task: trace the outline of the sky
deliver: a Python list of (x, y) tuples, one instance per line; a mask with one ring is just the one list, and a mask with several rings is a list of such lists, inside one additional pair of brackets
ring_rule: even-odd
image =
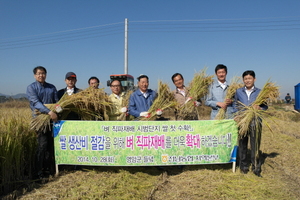
[(92, 75), (99, 78), (103, 87), (109, 92), (106, 82), (111, 74), (124, 74), (124, 35), (125, 19), (128, 18), (128, 73), (135, 77), (144, 74), (148, 75), (150, 83), (149, 88), (156, 89), (159, 80), (168, 83), (170, 87), (174, 89), (171, 77), (176, 71), (184, 76), (186, 86), (192, 80), (194, 73), (206, 68), (207, 75), (213, 75), (215, 66), (222, 63), (228, 67), (227, 79), (229, 82), (233, 76), (241, 76), (245, 70), (254, 70), (256, 74), (256, 86), (261, 88), (268, 79), (280, 86), (281, 99), (289, 92), (294, 99), (294, 86), (300, 82), (299, 73), (300, 53), (300, 0), (269, 0), (235, 1), (213, 0), (209, 1), (199, 0), (153, 0), (149, 1), (135, 0), (58, 0), (44, 1), (28, 0), (24, 1), (10, 0), (0, 0), (0, 93), (10, 95), (25, 93), (28, 85), (35, 81), (32, 70), (37, 66), (44, 66), (48, 71), (46, 81), (55, 85), (58, 90), (66, 86), (64, 81), (66, 73), (70, 71), (77, 73), (77, 87), (84, 89), (88, 87), (88, 80)]

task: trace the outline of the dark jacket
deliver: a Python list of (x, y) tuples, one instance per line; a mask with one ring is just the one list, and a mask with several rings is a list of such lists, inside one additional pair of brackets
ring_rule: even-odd
[[(66, 93), (67, 89), (67, 87), (62, 89), (57, 92), (58, 100), (60, 100), (65, 93)], [(79, 92), (82, 91), (82, 90), (76, 87), (74, 87), (74, 94)]]
[[(70, 112), (66, 118), (63, 120), (79, 120), (81, 119), (79, 115), (78, 114), (74, 112)], [(57, 94), (59, 100), (61, 99), (63, 95), (67, 92), (67, 88), (68, 87), (64, 88), (58, 91)], [(74, 87), (74, 92), (73, 94), (77, 93), (81, 91), (82, 91), (82, 90), (76, 87)]]

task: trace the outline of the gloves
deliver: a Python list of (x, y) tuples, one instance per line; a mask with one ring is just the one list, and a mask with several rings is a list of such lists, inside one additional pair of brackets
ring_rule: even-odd
[(57, 105), (56, 103), (55, 108), (56, 113), (60, 113), (64, 110), (62, 108), (58, 103)]
[(127, 107), (122, 107), (120, 110), (121, 113), (123, 113), (127, 112)]
[(192, 98), (193, 97), (188, 97), (184, 104), (185, 104), (191, 100)]
[(150, 117), (150, 113), (146, 112), (142, 112), (141, 111), (140, 116), (143, 117), (149, 118)]
[(163, 114), (161, 113), (163, 113), (161, 109), (157, 109), (156, 111), (156, 115), (158, 115), (159, 116)]
[(194, 101), (194, 106), (196, 107), (201, 106), (201, 102), (198, 101)]

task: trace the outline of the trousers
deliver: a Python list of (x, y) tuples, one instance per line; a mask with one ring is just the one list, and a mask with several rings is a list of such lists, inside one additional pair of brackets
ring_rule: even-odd
[(45, 132), (37, 132), (37, 143), (36, 156), (35, 169), (36, 173), (40, 173), (44, 171), (49, 171), (50, 173), (54, 173), (54, 142), (52, 134), (52, 130), (49, 130)]
[(256, 121), (252, 120), (248, 131), (246, 136), (242, 138), (239, 139), (239, 164), (241, 169), (248, 169), (249, 167), (248, 152), (248, 142), (250, 138), (251, 157), (252, 171), (256, 170), (257, 172), (261, 172), (261, 161), (260, 156), (261, 153), (259, 149), (260, 149), (261, 138), (262, 128), (261, 120)]

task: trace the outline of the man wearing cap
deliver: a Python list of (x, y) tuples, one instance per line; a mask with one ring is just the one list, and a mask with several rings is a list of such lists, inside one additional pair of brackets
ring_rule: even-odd
[(129, 102), (129, 114), (135, 117), (135, 118), (140, 117), (148, 117), (149, 115), (148, 111), (156, 97), (156, 92), (150, 89), (148, 89), (149, 84), (149, 80), (148, 76), (144, 75), (140, 75), (137, 79), (138, 79), (138, 88), (135, 92), (131, 94)]
[[(65, 77), (65, 80), (67, 87), (62, 89), (58, 91), (57, 96), (58, 94), (58, 99), (60, 100), (64, 94), (69, 95), (71, 95), (79, 92), (81, 91), (83, 91), (75, 86), (75, 85), (77, 81), (77, 77), (75, 73), (73, 72), (68, 72)], [(80, 120), (80, 118), (76, 113), (72, 112), (66, 117), (66, 120)]]
[(74, 94), (79, 92), (82, 91), (75, 86), (75, 85), (77, 81), (77, 77), (75, 73), (73, 72), (68, 72), (65, 77), (65, 80), (67, 87), (58, 91), (58, 97), (60, 100), (62, 96), (66, 93), (69, 95), (72, 95), (74, 92)]

